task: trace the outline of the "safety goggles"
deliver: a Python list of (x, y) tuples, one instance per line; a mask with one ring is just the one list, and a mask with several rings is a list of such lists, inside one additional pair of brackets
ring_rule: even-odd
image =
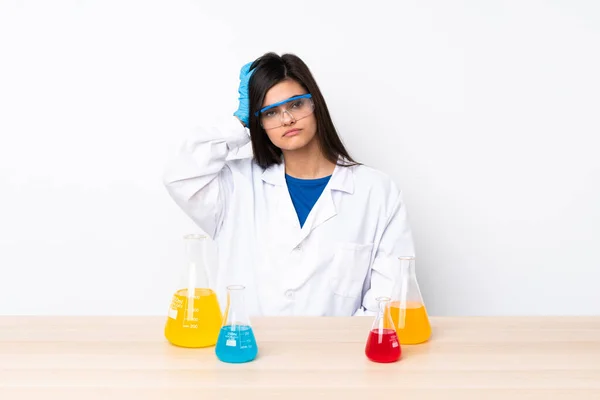
[(272, 104), (263, 108), (255, 113), (255, 116), (259, 117), (261, 125), (264, 129), (273, 129), (284, 125), (286, 116), (287, 113), (289, 119), (294, 122), (302, 119), (313, 113), (314, 109), (314, 105), (311, 94), (304, 94), (302, 95), (294, 96), (285, 100)]

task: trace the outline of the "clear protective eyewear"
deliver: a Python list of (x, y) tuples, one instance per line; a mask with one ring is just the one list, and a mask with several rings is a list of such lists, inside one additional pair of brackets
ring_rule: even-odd
[(255, 116), (259, 117), (261, 125), (264, 129), (273, 129), (284, 125), (284, 117), (287, 112), (292, 121), (298, 121), (312, 114), (314, 110), (314, 105), (311, 94), (304, 94), (302, 95), (294, 96), (285, 100), (272, 104), (263, 108), (255, 113)]

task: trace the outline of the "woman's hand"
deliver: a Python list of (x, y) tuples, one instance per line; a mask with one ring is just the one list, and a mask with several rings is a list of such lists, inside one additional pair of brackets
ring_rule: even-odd
[(249, 89), (248, 87), (250, 78), (254, 70), (250, 70), (250, 66), (252, 65), (252, 61), (242, 66), (239, 77), (240, 81), (238, 92), (239, 94), (239, 106), (237, 110), (234, 114), (242, 123), (244, 126), (248, 126), (249, 122)]

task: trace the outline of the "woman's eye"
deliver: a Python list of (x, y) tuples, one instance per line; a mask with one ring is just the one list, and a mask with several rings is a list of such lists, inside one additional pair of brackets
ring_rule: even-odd
[(292, 108), (301, 108), (303, 105), (304, 101), (302, 100), (298, 100), (296, 101), (292, 104)]

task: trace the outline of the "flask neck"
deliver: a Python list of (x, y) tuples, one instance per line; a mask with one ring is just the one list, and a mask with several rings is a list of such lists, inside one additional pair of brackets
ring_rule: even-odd
[(208, 277), (206, 254), (207, 256), (206, 248), (208, 239), (206, 236), (193, 234), (195, 235), (188, 235), (184, 237), (187, 260), (186, 265), (186, 269), (184, 273), (185, 279), (185, 283), (188, 289), (195, 288), (210, 288), (210, 283)]
[(244, 296), (245, 287), (241, 285), (232, 285), (227, 287), (227, 304), (226, 317), (224, 320), (224, 325), (250, 325), (250, 322), (246, 312)]
[(380, 318), (384, 318), (386, 313), (386, 311), (389, 305), (390, 298), (385, 298), (387, 299), (379, 300), (378, 307), (378, 315)]
[(414, 305), (421, 304), (423, 302), (416, 278), (415, 267), (415, 257), (400, 257), (399, 260), (399, 268), (398, 268), (392, 295), (395, 306), (399, 304), (401, 308), (406, 308), (409, 304)]
[(399, 259), (400, 267), (400, 271), (401, 275), (406, 277), (411, 278), (415, 277), (415, 258), (413, 257), (400, 257)]
[(238, 307), (242, 310), (244, 307), (244, 293), (245, 287), (240, 285), (227, 286), (228, 300), (230, 307)]
[(379, 297), (375, 300), (378, 301), (378, 312), (377, 317), (374, 323), (373, 328), (380, 330), (387, 329), (393, 329), (393, 321), (392, 321), (389, 308), (391, 299), (390, 297)]

